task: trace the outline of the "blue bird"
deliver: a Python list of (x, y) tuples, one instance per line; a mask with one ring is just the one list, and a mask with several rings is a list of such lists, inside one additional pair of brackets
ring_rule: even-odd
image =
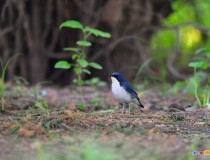
[(124, 78), (119, 72), (114, 72), (108, 76), (111, 76), (112, 83), (112, 87), (111, 87), (114, 97), (122, 103), (123, 103), (123, 108), (122, 112), (123, 114), (124, 110), (125, 105), (129, 107), (129, 115), (130, 113), (130, 108), (129, 104), (130, 102), (134, 102), (136, 104), (140, 107), (144, 108), (144, 107), (139, 98), (136, 92), (135, 92), (130, 84)]

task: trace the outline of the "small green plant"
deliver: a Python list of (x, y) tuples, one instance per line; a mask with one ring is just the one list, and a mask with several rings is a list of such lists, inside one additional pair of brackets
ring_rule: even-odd
[(35, 100), (34, 107), (40, 109), (41, 112), (47, 115), (48, 113), (49, 115), (49, 106), (47, 102), (43, 99), (46, 94), (46, 90), (42, 89), (44, 90), (40, 90), (41, 86), (44, 84), (50, 83), (47, 81), (42, 81), (44, 82), (40, 82), (35, 85), (31, 90), (30, 93), (30, 97), (31, 95), (34, 99)]
[(29, 83), (24, 77), (18, 76), (14, 76), (12, 80), (13, 81), (18, 85), (21, 86), (28, 86), (29, 84)]
[(207, 77), (207, 81), (204, 86), (203, 88), (201, 85), (201, 76), (200, 76), (202, 72), (199, 72), (198, 69), (201, 70), (207, 70), (210, 65), (210, 52), (207, 48), (203, 48), (196, 51), (196, 53), (197, 55), (203, 53), (203, 55), (199, 56), (198, 61), (192, 62), (189, 63), (189, 67), (193, 67), (194, 69), (194, 75), (193, 79), (194, 85), (194, 94), (199, 105), (200, 106), (208, 106), (210, 103), (210, 84), (209, 86), (210, 80), (208, 72), (205, 72), (208, 78)]
[(94, 77), (88, 80), (85, 80), (85, 84), (87, 85), (101, 87), (106, 87), (107, 85), (107, 83), (106, 82), (101, 80), (97, 77)]
[(35, 101), (42, 99), (46, 94), (46, 90), (42, 90), (40, 93), (40, 89), (42, 85), (50, 83), (51, 82), (45, 81), (41, 82), (40, 82), (35, 85), (31, 90), (31, 96), (34, 97)]
[(25, 87), (29, 85), (29, 82), (27, 80), (20, 76), (14, 76), (12, 80), (12, 81), (14, 84), (12, 88), (12, 96), (16, 97), (17, 96), (27, 96), (28, 94), (28, 92), (27, 94), (25, 90), (24, 92)]
[(96, 107), (100, 105), (100, 99), (98, 98), (93, 98), (91, 101), (91, 106), (95, 108)]
[(193, 160), (196, 158), (193, 158), (192, 153), (197, 150), (198, 147), (200, 142), (199, 143), (199, 139), (200, 138), (196, 137), (191, 144), (189, 148), (188, 154), (187, 154), (185, 158), (184, 156), (184, 159), (189, 160)]
[(77, 109), (81, 111), (87, 111), (88, 109), (85, 103), (78, 103), (76, 106)]
[(198, 49), (195, 53), (194, 62), (190, 62), (188, 65), (188, 66), (193, 68), (194, 70), (194, 76), (184, 81), (180, 81), (176, 82), (173, 86), (168, 92), (169, 93), (177, 94), (179, 90), (180, 91), (181, 91), (188, 94), (194, 95), (200, 107), (201, 106), (208, 106), (206, 107), (210, 108), (210, 76), (207, 70), (210, 66), (210, 49), (206, 48), (200, 48), (202, 49)]
[(47, 158), (45, 152), (44, 152), (42, 144), (38, 141), (34, 143), (34, 146), (37, 152), (37, 153), (38, 158), (37, 156), (38, 160), (46, 160)]
[(6, 70), (8, 66), (15, 57), (19, 55), (15, 55), (9, 59), (6, 63), (7, 64), (4, 64), (2, 59), (0, 57), (1, 71), (1, 77), (0, 82), (1, 96), (1, 110), (4, 111), (5, 109), (5, 92), (6, 88), (5, 85), (5, 80)]
[(86, 58), (86, 48), (91, 46), (92, 45), (91, 42), (88, 41), (89, 36), (92, 35), (96, 36), (97, 37), (110, 38), (111, 36), (109, 33), (96, 29), (86, 26), (84, 26), (79, 22), (75, 20), (70, 20), (65, 22), (64, 22), (60, 25), (59, 29), (66, 28), (66, 27), (69, 28), (77, 29), (81, 30), (82, 34), (82, 40), (78, 40), (77, 43), (76, 41), (77, 47), (71, 48), (73, 47), (68, 48), (64, 48), (65, 51), (69, 51), (73, 53), (71, 56), (71, 58), (74, 62), (75, 63), (70, 63), (66, 61), (59, 61), (55, 64), (55, 68), (66, 69), (71, 69), (69, 68), (73, 67), (74, 72), (77, 76), (77, 79), (74, 79), (73, 82), (80, 86), (84, 84), (84, 80), (83, 82), (81, 75), (84, 73), (89, 74), (91, 74), (90, 70), (86, 69), (89, 67), (92, 67), (96, 69), (102, 69), (102, 66), (97, 63), (93, 62), (88, 62)]
[(36, 101), (34, 105), (36, 107), (40, 109), (43, 113), (47, 115), (48, 113), (49, 115), (49, 111), (48, 107), (49, 107), (47, 102), (45, 101)]

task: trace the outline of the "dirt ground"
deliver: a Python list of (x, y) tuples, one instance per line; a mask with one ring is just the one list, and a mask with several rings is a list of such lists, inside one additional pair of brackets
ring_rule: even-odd
[(177, 159), (181, 160), (202, 159), (210, 159), (210, 156), (196, 156), (191, 153), (196, 150), (201, 151), (210, 150), (210, 111), (206, 108), (200, 108), (196, 107), (196, 102), (193, 97), (185, 95), (181, 93), (175, 96), (164, 94), (157, 88), (149, 89), (141, 96), (145, 108), (141, 109), (132, 104), (131, 114), (121, 112), (122, 107), (113, 97), (108, 87), (106, 88), (84, 87), (76, 91), (72, 88), (28, 87), (8, 85), (8, 89), (6, 93), (6, 111), (0, 113), (0, 159), (5, 160), (25, 160), (29, 159), (48, 160), (100, 160), (136, 160), (143, 159), (147, 160)]

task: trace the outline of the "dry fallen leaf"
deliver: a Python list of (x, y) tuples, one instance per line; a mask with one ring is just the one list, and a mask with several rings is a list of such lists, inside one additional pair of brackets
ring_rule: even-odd
[(31, 138), (35, 135), (35, 131), (34, 130), (30, 130), (24, 127), (21, 127), (18, 132), (19, 135), (22, 136), (29, 138)]
[(35, 135), (44, 134), (45, 132), (43, 127), (34, 123), (33, 123), (29, 121), (27, 121), (25, 125), (20, 128), (18, 132), (19, 135), (29, 138), (31, 138)]

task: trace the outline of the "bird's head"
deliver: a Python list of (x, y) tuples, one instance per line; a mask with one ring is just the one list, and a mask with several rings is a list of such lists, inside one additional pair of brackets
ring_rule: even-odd
[(125, 81), (124, 77), (118, 72), (114, 72), (108, 76), (111, 76), (112, 80), (116, 80), (115, 79), (119, 82), (121, 82)]

